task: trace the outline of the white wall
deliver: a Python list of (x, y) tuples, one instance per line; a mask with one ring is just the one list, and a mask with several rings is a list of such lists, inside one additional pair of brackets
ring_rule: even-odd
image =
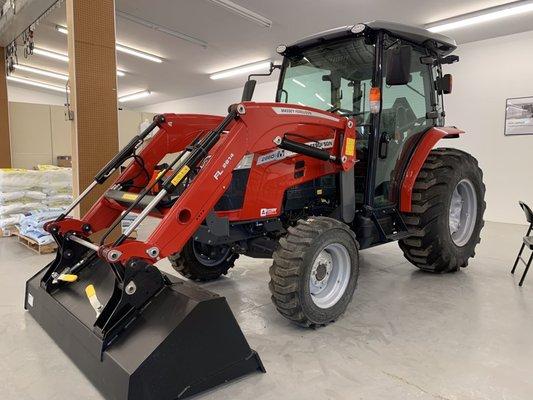
[(64, 120), (64, 107), (41, 104), (10, 102), (9, 107), (11, 150), (12, 164), (13, 168), (32, 168), (39, 164), (55, 164), (58, 156), (71, 155), (70, 140), (70, 123)]
[[(227, 114), (228, 106), (232, 104), (240, 101), (242, 93), (242, 88), (237, 88), (194, 97), (175, 100), (156, 104), (142, 108), (143, 111), (158, 113), (198, 113), (223, 115)], [(273, 81), (260, 84), (257, 85), (254, 94), (254, 101), (263, 102), (273, 102), (275, 99), (275, 93), (277, 86), (277, 82)]]
[(37, 90), (27, 89), (17, 85), (9, 83), (8, 86), (8, 100), (11, 102), (16, 102), (37, 104), (56, 105), (63, 105), (66, 101), (66, 97), (58, 92), (52, 92), (44, 89), (42, 90)]
[(471, 153), (478, 158), (480, 165), (484, 172), (484, 179), (487, 189), (486, 201), (487, 205), (486, 220), (515, 223), (525, 223), (523, 214), (517, 203), (520, 199), (533, 205), (533, 135), (523, 136), (504, 136), (504, 123), (506, 98), (533, 96), (533, 31), (523, 33), (462, 45), (456, 53), (461, 57), (460, 62), (446, 68), (454, 77), (453, 94), (446, 97), (447, 124), (456, 125), (467, 132), (461, 139), (446, 141)]
[[(524, 223), (524, 216), (517, 203), (521, 199), (533, 205), (533, 136), (519, 136), (504, 137), (505, 100), (510, 97), (533, 96), (533, 31), (514, 35), (465, 44), (461, 46), (456, 53), (462, 58), (460, 62), (445, 69), (454, 75), (454, 93), (446, 97), (447, 125), (456, 125), (468, 132), (460, 139), (442, 141), (438, 146), (454, 146), (468, 151), (477, 158), (484, 173), (484, 179), (487, 189), (486, 200), (487, 204), (486, 219), (492, 221), (515, 223)], [(195, 97), (156, 104), (143, 109), (151, 112), (200, 113), (225, 114), (228, 106), (239, 101), (242, 89), (238, 88)], [(277, 83), (270, 82), (257, 85), (254, 101), (273, 101)]]
[[(65, 106), (20, 102), (9, 102), (10, 135), (12, 164), (13, 168), (32, 168), (39, 164), (56, 164), (58, 156), (71, 155), (71, 122), (65, 120)], [(136, 111), (118, 110), (118, 123), (119, 145), (121, 149), (139, 132), (141, 122), (153, 120), (153, 114)], [(37, 97), (33, 97), (34, 102)]]

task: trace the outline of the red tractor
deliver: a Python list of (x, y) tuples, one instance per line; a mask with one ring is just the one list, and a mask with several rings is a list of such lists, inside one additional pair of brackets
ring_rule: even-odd
[[(464, 131), (444, 125), (443, 95), (451, 92), (451, 76), (442, 74), (442, 66), (459, 60), (451, 54), (457, 46), (452, 39), (417, 28), (379, 21), (331, 30), (277, 49), (283, 57), (283, 65), (270, 67), (281, 71), (275, 103), (251, 102), (255, 81), (248, 78), (241, 103), (230, 106), (227, 117), (165, 114), (156, 116), (153, 123), (103, 168), (94, 181), (63, 216), (45, 226), (60, 246), (55, 260), (28, 282), (26, 307), (105, 393), (118, 389), (105, 380), (104, 368), (84, 365), (85, 353), (65, 341), (68, 330), (79, 332), (78, 344), (96, 340), (102, 354), (120, 360), (122, 350), (143, 347), (164, 324), (173, 325), (163, 337), (169, 342), (178, 328), (192, 339), (179, 353), (196, 360), (179, 374), (191, 375), (154, 399), (183, 397), (255, 369), (263, 369), (257, 354), (250, 350), (225, 304), (217, 312), (206, 306), (219, 297), (161, 272), (153, 264), (167, 256), (178, 273), (194, 281), (213, 280), (228, 272), (240, 255), (273, 259), (269, 285), (274, 305), (283, 316), (303, 326), (322, 326), (336, 320), (347, 309), (357, 285), (360, 250), (397, 240), (407, 259), (421, 270), (438, 273), (453, 272), (467, 266), (480, 239), (485, 206), (482, 173), (474, 157), (453, 148), (433, 148), (439, 140), (457, 138)], [(131, 163), (83, 219), (65, 218), (92, 188), (103, 183), (129, 158)], [(130, 235), (148, 215), (162, 220), (146, 241), (131, 240)], [(207, 372), (203, 357), (224, 347), (243, 354), (226, 358)], [(117, 240), (107, 240), (124, 217), (133, 211), (138, 214), (131, 226)], [(37, 307), (36, 303), (62, 304), (61, 316)], [(176, 366), (159, 355), (153, 376), (159, 376), (161, 367)], [(164, 157), (178, 153), (170, 164), (161, 164)], [(96, 242), (92, 235), (105, 229), (106, 233)], [(128, 382), (142, 392), (144, 384)], [(50, 319), (67, 328), (61, 331)], [(131, 390), (125, 398), (136, 398)], [(88, 302), (83, 293), (87, 286)], [(157, 128), (152, 139), (147, 136)]]

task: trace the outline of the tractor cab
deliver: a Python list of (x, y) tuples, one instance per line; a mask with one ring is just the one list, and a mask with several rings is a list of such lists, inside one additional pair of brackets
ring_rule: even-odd
[(357, 136), (356, 197), (357, 204), (372, 207), (383, 207), (395, 205), (398, 201), (398, 187), (409, 157), (421, 137), (429, 128), (444, 125), (443, 94), (451, 92), (451, 75), (442, 76), (442, 64), (457, 61), (458, 57), (448, 56), (457, 46), (453, 39), (418, 28), (389, 22), (375, 21), (330, 30), (305, 39), (289, 46), (278, 46), (278, 53), (284, 56), (278, 88), (276, 101), (307, 106), (355, 119), (357, 128)]

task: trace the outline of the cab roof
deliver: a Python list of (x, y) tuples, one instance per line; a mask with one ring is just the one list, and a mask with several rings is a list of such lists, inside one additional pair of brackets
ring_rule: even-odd
[(393, 36), (398, 37), (419, 45), (430, 48), (436, 51), (439, 55), (444, 56), (453, 52), (457, 47), (456, 41), (449, 37), (436, 33), (434, 33), (422, 28), (397, 23), (377, 20), (377, 21), (368, 22), (363, 24), (350, 25), (332, 29), (315, 34), (298, 41), (287, 47), (292, 51), (335, 39), (339, 39), (357, 35), (352, 32), (352, 28), (364, 25), (368, 29), (375, 31), (385, 31)]

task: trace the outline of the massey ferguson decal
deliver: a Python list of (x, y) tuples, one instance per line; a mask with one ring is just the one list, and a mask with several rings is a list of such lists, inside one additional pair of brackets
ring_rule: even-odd
[(234, 155), (232, 152), (227, 158), (222, 165), (221, 169), (217, 170), (213, 176), (215, 180), (218, 180), (222, 175), (226, 169), (230, 162), (234, 157)]
[(279, 115), (286, 115), (307, 116), (314, 117), (318, 118), (327, 119), (332, 121), (339, 122), (339, 118), (314, 111), (311, 111), (297, 108), (283, 107), (272, 107), (274, 112)]
[(263, 208), (261, 209), (260, 210), (260, 216), (263, 217), (272, 216), (277, 214), (277, 208)]
[[(296, 155), (296, 153), (287, 150), (279, 149), (274, 151), (258, 157), (256, 165), (259, 165), (271, 162), (276, 161)], [(304, 143), (307, 145), (321, 149), (328, 149), (333, 147), (334, 143), (334, 139), (325, 139), (323, 140)]]

